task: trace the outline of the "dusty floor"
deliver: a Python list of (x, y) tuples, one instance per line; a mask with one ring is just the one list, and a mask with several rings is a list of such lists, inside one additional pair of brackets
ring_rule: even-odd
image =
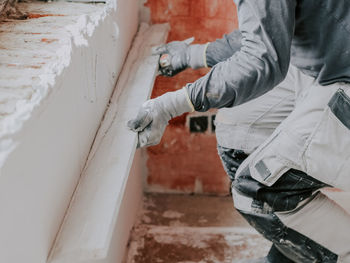
[(140, 213), (140, 216), (133, 230), (129, 244), (129, 251), (125, 262), (130, 263), (159, 263), (163, 262), (170, 263), (174, 262), (189, 263), (201, 263), (234, 262), (239, 259), (260, 257), (266, 254), (269, 248), (269, 243), (259, 236), (244, 220), (234, 209), (232, 204), (231, 197), (221, 197), (186, 195), (150, 194), (145, 196), (144, 200), (143, 209)]

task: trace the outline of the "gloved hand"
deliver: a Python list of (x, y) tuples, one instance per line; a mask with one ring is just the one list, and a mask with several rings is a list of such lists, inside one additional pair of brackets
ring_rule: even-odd
[(206, 62), (205, 52), (208, 44), (200, 45), (201, 44), (189, 45), (193, 42), (194, 38), (193, 37), (182, 41), (175, 41), (162, 45), (158, 47), (153, 50), (153, 55), (162, 55), (167, 54), (169, 59), (169, 65), (164, 65), (160, 64), (159, 70), (162, 75), (169, 76), (173, 76), (188, 67), (190, 67), (194, 69), (203, 67), (207, 67)]
[(140, 109), (135, 119), (130, 120), (127, 125), (131, 130), (138, 133), (138, 143), (137, 147), (151, 146), (159, 143), (169, 120), (186, 112), (195, 111), (189, 97), (186, 88), (173, 92), (169, 92), (157, 98), (146, 101)]

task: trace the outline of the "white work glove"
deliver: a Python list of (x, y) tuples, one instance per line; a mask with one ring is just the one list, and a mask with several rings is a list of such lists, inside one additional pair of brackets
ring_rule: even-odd
[(194, 110), (188, 95), (186, 88), (173, 92), (169, 92), (157, 98), (146, 101), (139, 110), (135, 119), (128, 121), (127, 126), (133, 131), (138, 133), (138, 143), (137, 147), (141, 147), (155, 145), (159, 143), (169, 120), (186, 112), (190, 112)]
[(192, 37), (183, 41), (175, 41), (162, 45), (158, 47), (153, 50), (153, 55), (161, 55), (160, 62), (162, 59), (162, 55), (167, 54), (169, 58), (169, 64), (164, 66), (161, 62), (159, 68), (160, 74), (167, 76), (173, 76), (180, 72), (188, 67), (195, 69), (203, 67), (207, 67), (206, 62), (206, 57), (205, 53), (208, 44), (200, 45), (201, 44), (189, 45), (194, 41), (194, 37)]

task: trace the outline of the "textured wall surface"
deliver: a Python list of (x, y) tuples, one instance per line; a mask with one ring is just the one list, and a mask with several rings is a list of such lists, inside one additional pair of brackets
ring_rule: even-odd
[[(149, 190), (207, 193), (228, 193), (228, 182), (216, 151), (216, 141), (215, 136), (212, 132), (200, 133), (190, 133), (186, 120), (189, 116), (184, 115), (171, 121), (160, 144), (156, 146), (148, 148), (148, 163), (149, 174), (147, 179)], [(152, 23), (158, 23), (169, 22), (172, 27), (167, 41), (182, 40), (195, 35), (195, 43), (205, 43), (222, 37), (223, 34), (230, 32), (238, 26), (236, 10), (232, 0), (148, 0), (144, 5), (150, 9)], [(193, 82), (207, 72), (207, 69), (196, 70), (189, 69), (171, 78), (159, 76), (156, 81), (152, 97), (156, 97), (168, 91), (179, 89), (188, 82)]]
[(0, 262), (19, 263), (45, 263), (83, 168), (93, 140), (102, 118), (138, 25), (136, 0), (111, 1), (107, 4), (91, 4), (60, 2), (54, 1), (49, 3), (41, 1), (25, 3), (19, 3), (19, 8), (28, 14), (29, 20), (9, 20), (0, 24), (0, 188)]
[(0, 0), (0, 13), (1, 15), (6, 5), (9, 1), (7, 0)]
[(14, 7), (17, 1), (15, 0), (0, 0), (0, 19), (7, 17), (7, 15), (8, 11)]

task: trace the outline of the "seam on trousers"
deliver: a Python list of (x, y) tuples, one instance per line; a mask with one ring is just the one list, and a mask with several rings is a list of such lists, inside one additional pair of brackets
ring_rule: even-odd
[[(273, 105), (266, 111), (260, 115), (254, 120), (250, 123), (249, 127), (253, 126), (256, 122), (263, 118), (266, 114), (271, 112), (273, 109), (282, 104), (282, 102), (283, 102), (290, 97), (294, 97), (294, 95), (288, 95), (288, 96), (281, 98), (281, 100), (277, 103)], [(287, 118), (287, 117), (289, 114), (285, 117)]]
[[(266, 111), (259, 116), (249, 124), (247, 134), (250, 135), (254, 133), (252, 131), (254, 130), (256, 122), (262, 119), (269, 113), (274, 109), (280, 105), (289, 98), (292, 97), (294, 97), (294, 94), (293, 94), (282, 98), (279, 102), (273, 105)], [(245, 139), (244, 144), (247, 145), (248, 143), (248, 137), (250, 136), (246, 136)], [(287, 118), (290, 113), (289, 114), (279, 123), (283, 122), (283, 120)], [(291, 112), (293, 110), (292, 108)]]
[[(325, 106), (323, 110), (321, 118), (318, 121), (316, 125), (313, 129), (309, 136), (308, 137), (303, 148), (301, 152), (302, 156), (305, 156), (305, 153), (308, 149), (315, 135), (318, 131), (323, 122), (324, 117), (325, 119), (325, 114), (327, 110), (327, 106)], [(306, 160), (303, 160), (306, 158), (302, 158), (302, 159), (304, 163), (303, 164), (306, 168), (307, 170), (307, 165)]]

